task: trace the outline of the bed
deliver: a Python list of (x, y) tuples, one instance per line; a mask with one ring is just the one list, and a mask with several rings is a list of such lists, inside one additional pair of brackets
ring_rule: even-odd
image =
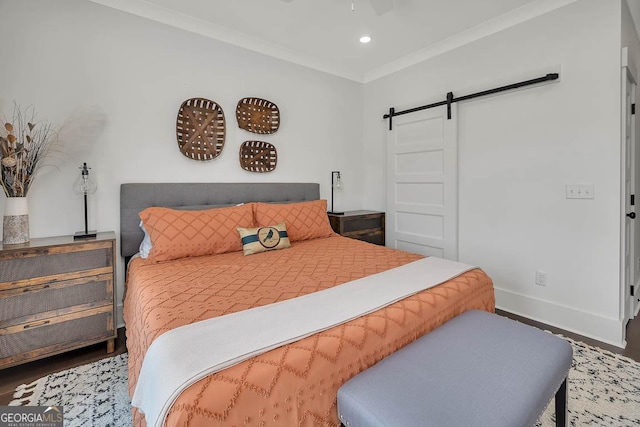
[[(459, 314), (472, 308), (494, 312), (495, 303), (492, 282), (481, 269), (472, 269), (443, 283), (405, 298), (378, 310), (250, 358), (199, 380), (181, 392), (170, 408), (163, 424), (169, 426), (319, 425), (336, 426), (340, 424), (336, 410), (336, 391), (345, 381), (393, 352)], [(124, 310), (129, 356), (129, 392), (133, 395), (145, 357), (151, 344), (166, 332), (202, 321), (318, 292), (412, 263), (422, 256), (346, 238), (331, 232), (320, 237), (302, 238), (298, 229), (290, 229), (291, 247), (247, 256), (236, 250), (208, 255), (182, 257), (156, 262), (135, 257), (128, 265)], [(121, 189), (121, 255), (127, 259), (137, 253), (144, 235), (139, 226), (141, 212), (150, 207), (159, 206), (194, 211), (251, 205), (254, 223), (261, 209), (274, 209), (278, 212), (306, 204), (319, 202), (319, 185), (314, 183), (225, 183), (171, 184), (155, 183), (151, 184), (122, 184)], [(134, 426), (146, 426), (144, 416), (134, 407)], [(270, 326), (266, 322), (255, 327), (261, 331)]]

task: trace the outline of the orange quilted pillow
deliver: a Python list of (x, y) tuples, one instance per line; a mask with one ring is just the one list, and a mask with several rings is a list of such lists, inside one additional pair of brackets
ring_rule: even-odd
[(327, 237), (335, 234), (331, 228), (327, 214), (327, 204), (326, 200), (316, 200), (313, 201), (283, 204), (254, 203), (254, 209), (257, 226), (266, 226), (283, 222), (285, 223), (289, 238), (291, 242), (323, 237)]
[(253, 227), (253, 209), (251, 203), (238, 206), (201, 210), (181, 210), (159, 207), (152, 207), (141, 211), (139, 215), (151, 239), (152, 247), (148, 259), (156, 262), (194, 256), (217, 254), (242, 250), (242, 245), (235, 227)]

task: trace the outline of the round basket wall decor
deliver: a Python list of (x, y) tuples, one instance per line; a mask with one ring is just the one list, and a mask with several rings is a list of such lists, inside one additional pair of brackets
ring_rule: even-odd
[(180, 107), (177, 117), (176, 128), (177, 140), (180, 151), (188, 158), (204, 161), (216, 158), (222, 151), (225, 141), (225, 119), (223, 110), (216, 102), (202, 98), (192, 98), (184, 101)]
[(246, 141), (242, 143), (239, 152), (239, 158), (241, 167), (246, 171), (263, 173), (272, 171), (276, 168), (277, 162), (277, 152), (275, 146), (267, 142), (259, 141)]
[(240, 128), (256, 134), (273, 134), (278, 130), (280, 123), (280, 113), (277, 105), (267, 100), (259, 98), (248, 97), (240, 100), (237, 105), (236, 112), (237, 123)]

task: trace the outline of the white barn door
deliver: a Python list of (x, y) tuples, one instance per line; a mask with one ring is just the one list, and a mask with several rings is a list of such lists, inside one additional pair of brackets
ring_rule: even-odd
[(458, 258), (458, 232), (457, 133), (457, 115), (456, 104), (451, 104), (451, 119), (447, 119), (447, 107), (445, 106), (394, 117), (392, 130), (387, 133), (387, 204), (386, 237), (387, 246), (412, 252), (454, 260)]

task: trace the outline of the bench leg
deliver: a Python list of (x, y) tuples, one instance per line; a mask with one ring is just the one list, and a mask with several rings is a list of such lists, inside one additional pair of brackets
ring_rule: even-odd
[(565, 378), (562, 384), (557, 392), (555, 396), (555, 405), (556, 423), (556, 427), (567, 427), (567, 389), (566, 385), (567, 379)]

